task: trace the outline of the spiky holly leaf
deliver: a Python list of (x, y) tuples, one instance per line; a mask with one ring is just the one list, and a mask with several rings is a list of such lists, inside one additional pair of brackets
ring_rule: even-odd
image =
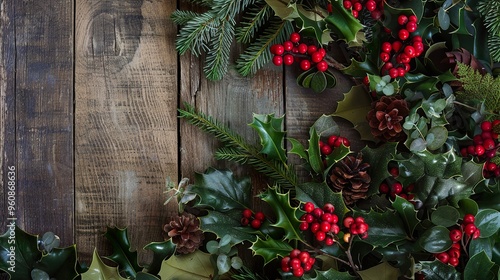
[(330, 35), (329, 31), (326, 27), (325, 19), (328, 15), (327, 11), (317, 6), (312, 7), (311, 10), (307, 10), (301, 5), (295, 5), (296, 10), (298, 17), (296, 20), (302, 30), (311, 31), (315, 34), (314, 35), (320, 44), (327, 44), (333, 40)]
[(351, 57), (351, 61), (350, 65), (343, 69), (342, 70), (343, 73), (354, 77), (358, 77), (360, 78), (364, 77), (368, 74), (370, 74), (375, 75), (379, 73), (377, 66), (371, 61), (367, 59), (363, 61), (358, 61)]
[(362, 280), (369, 280), (390, 279), (398, 279), (399, 273), (399, 269), (394, 267), (387, 262), (385, 261), (381, 263), (368, 269), (362, 270), (357, 272), (360, 276)]
[(331, 1), (332, 7), (332, 12), (324, 19), (327, 24), (327, 27), (341, 39), (345, 40), (348, 44), (352, 45), (356, 45), (362, 43), (359, 39), (360, 38), (359, 33), (361, 33), (363, 26), (358, 19), (354, 18), (351, 12), (343, 7), (342, 1)]
[(430, 209), (436, 206), (441, 201), (446, 199), (457, 202), (463, 198), (471, 196), (473, 186), (463, 183), (458, 177), (457, 179), (453, 178), (445, 179), (432, 176), (424, 176), (415, 183), (415, 196), (423, 202), (424, 207)]
[(148, 244), (143, 248), (153, 252), (153, 259), (151, 263), (146, 267), (146, 272), (153, 274), (157, 274), (160, 270), (162, 262), (167, 258), (173, 255), (175, 251), (175, 245), (170, 238), (169, 240), (161, 242), (153, 242)]
[(277, 16), (284, 20), (285, 20), (298, 17), (298, 15), (295, 8), (294, 7), (295, 4), (291, 4), (284, 1), (276, 0), (265, 0), (265, 1), (274, 11), (276, 15)]
[(316, 207), (323, 207), (326, 203), (330, 203), (334, 205), (335, 209), (334, 213), (338, 216), (340, 221), (342, 221), (344, 216), (349, 210), (345, 204), (343, 197), (341, 192), (335, 192), (329, 188), (325, 182), (319, 183), (308, 182), (300, 185), (296, 189), (296, 199), (302, 202), (310, 202), (314, 203)]
[(390, 161), (395, 157), (396, 151), (397, 143), (392, 142), (388, 142), (377, 148), (372, 148), (367, 146), (361, 150), (363, 157), (363, 161), (370, 163), (370, 167), (368, 171), (371, 177), (371, 187), (368, 192), (368, 195), (372, 195), (378, 191), (378, 187), (385, 179), (391, 175), (388, 171), (388, 165)]
[(425, 170), (425, 174), (441, 178), (449, 178), (462, 175), (462, 158), (455, 153), (454, 149), (451, 149), (447, 152), (434, 154), (427, 150), (413, 153), (420, 158), (424, 162)]
[[(393, 33), (400, 29), (397, 19), (399, 15), (403, 14), (408, 16), (415, 15), (419, 20), (423, 18), (422, 17), (424, 11), (424, 7), (425, 1), (401, 1), (401, 3), (398, 2), (398, 7), (394, 7), (387, 3), (384, 4), (384, 9), (383, 9), (385, 17), (384, 18), (383, 25), (393, 32)], [(396, 35), (397, 38), (397, 34), (392, 34)]]
[(435, 260), (431, 262), (421, 262), (422, 266), (422, 271), (425, 275), (425, 279), (432, 280), (441, 280), (445, 279), (450, 280), (458, 280), (462, 279), (460, 274), (452, 265), (445, 264), (438, 260)]
[(93, 257), (91, 265), (87, 271), (81, 274), (81, 280), (95, 280), (97, 279), (102, 280), (126, 280), (119, 274), (118, 267), (112, 267), (107, 265), (103, 263), (96, 250), (94, 250)]
[(338, 105), (333, 115), (339, 117), (343, 118), (347, 120), (353, 124), (355, 129), (360, 133), (361, 140), (376, 141), (371, 133), (370, 128), (366, 119), (367, 114), (371, 109), (371, 99), (364, 85), (358, 85), (352, 87), (348, 93), (344, 93), (344, 99), (338, 102)]
[(249, 227), (242, 227), (240, 222), (241, 218), (241, 210), (236, 210), (228, 211), (223, 213), (215, 211), (208, 211), (207, 215), (200, 217), (200, 227), (203, 231), (207, 231), (215, 233), (219, 238), (227, 235), (231, 235), (234, 243), (239, 243), (246, 240), (249, 241), (253, 241), (257, 238), (256, 234), (257, 232)]
[(254, 114), (253, 121), (250, 125), (252, 127), (257, 131), (260, 137), (262, 148), (261, 152), (267, 155), (273, 159), (279, 160), (282, 162), (286, 162), (287, 159), (286, 154), (284, 147), (284, 139), (285, 133), (283, 130), (283, 121), (284, 117), (275, 118), (274, 114), (264, 115)]
[(304, 274), (303, 279), (310, 280), (327, 280), (331, 279), (340, 280), (353, 280), (358, 279), (357, 277), (353, 276), (347, 272), (341, 272), (337, 270), (331, 268), (331, 269), (324, 271), (315, 270), (315, 274), (316, 274), (314, 277), (309, 274)]
[(233, 177), (233, 173), (228, 170), (218, 170), (210, 167), (205, 173), (197, 173), (195, 176), (195, 184), (188, 186), (189, 191), (198, 195), (200, 199), (195, 205), (199, 207), (208, 207), (220, 212), (224, 212), (237, 209), (246, 209), (250, 203), (251, 185), (249, 177), (239, 180)]
[(283, 257), (288, 255), (294, 249), (289, 244), (283, 241), (267, 237), (266, 240), (259, 238), (255, 241), (250, 248), (254, 253), (255, 255), (259, 255), (263, 257), (266, 265), (273, 260), (279, 257)]
[(126, 228), (124, 229), (119, 229), (115, 227), (112, 228), (108, 227), (104, 235), (111, 245), (113, 252), (111, 256), (104, 257), (113, 261), (118, 264), (119, 271), (125, 276), (135, 278), (137, 272), (141, 271), (142, 267), (138, 265), (137, 258), (137, 251), (131, 251), (131, 247)]
[(291, 240), (292, 239), (301, 240), (301, 234), (299, 230), (300, 221), (298, 219), (296, 213), (299, 207), (292, 207), (290, 204), (290, 193), (279, 193), (275, 185), (274, 187), (270, 187), (264, 192), (259, 195), (262, 200), (268, 203), (270, 207), (274, 210), (277, 220), (275, 224), (272, 224), (272, 226), (284, 229), (285, 234), (283, 238)]
[(450, 34), (459, 34), (464, 35), (471, 36), (470, 39), (472, 39), (472, 34), (469, 32), (468, 27), (470, 27), (470, 19), (467, 15), (466, 13), (468, 7), (464, 6), (459, 9), (458, 14), (459, 23), (457, 29), (453, 30), (455, 31), (450, 32)]
[(74, 279), (78, 277), (78, 274), (76, 270), (77, 260), (76, 244), (66, 248), (55, 248), (50, 251), (50, 253), (43, 255), (41, 259), (33, 267), (41, 270), (45, 272), (51, 277), (58, 279)]
[(42, 257), (42, 253), (38, 250), (37, 243), (37, 236), (29, 234), (25, 232), (16, 226), (14, 220), (7, 224), (7, 230), (0, 238), (0, 269), (8, 273), (12, 280), (16, 280), (31, 279), (30, 273), (33, 268), (35, 263)]
[(407, 229), (410, 236), (413, 236), (413, 233), (416, 227), (420, 222), (420, 221), (417, 217), (417, 212), (415, 209), (414, 205), (407, 200), (402, 198), (396, 195), (396, 199), (392, 202), (393, 209), (394, 208), (401, 218)]
[(365, 220), (369, 227), (368, 234), (368, 238), (364, 240), (375, 247), (385, 247), (390, 244), (398, 242), (407, 239), (407, 235), (403, 221), (398, 215), (395, 215), (394, 211), (388, 210), (385, 212), (377, 212), (373, 211), (367, 212), (354, 211), (354, 217), (362, 216)]
[(158, 275), (163, 279), (198, 279), (207, 280), (211, 279), (214, 274), (214, 268), (210, 260), (211, 255), (198, 250), (192, 253), (181, 255), (174, 255), (162, 263), (161, 269)]

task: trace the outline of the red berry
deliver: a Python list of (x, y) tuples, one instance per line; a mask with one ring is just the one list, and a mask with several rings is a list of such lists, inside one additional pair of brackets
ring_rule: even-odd
[(286, 65), (292, 65), (294, 61), (294, 59), (293, 55), (289, 54), (287, 54), (283, 56), (283, 63)]
[(368, 0), (365, 4), (366, 9), (371, 12), (375, 10), (376, 10), (377, 6), (377, 3), (373, 0)]
[(315, 219), (311, 214), (307, 213), (303, 215), (302, 214), (301, 220), (306, 222), (308, 223), (312, 223)]
[(306, 202), (304, 205), (304, 211), (308, 213), (311, 213), (315, 208), (314, 204), (311, 202)]
[(477, 227), (472, 223), (468, 223), (470, 224), (466, 224), (464, 229), (464, 233), (469, 236), (473, 234), (476, 231)]
[(243, 216), (243, 217), (247, 218), (251, 218), (252, 214), (252, 211), (249, 209), (244, 209), (242, 214)]
[(345, 0), (347, 1), (343, 1), (343, 5), (345, 9), (351, 9), (352, 5), (352, 2), (350, 1)]
[(300, 255), (301, 251), (298, 249), (293, 249), (290, 253), (290, 255), (289, 255), (291, 259), (299, 258), (297, 257)]
[(408, 22), (408, 18), (407, 16), (402, 14), (403, 15), (399, 15), (397, 20), (399, 25), (403, 25), (407, 23)]
[(261, 222), (262, 224), (261, 220), (255, 219), (253, 220), (252, 220), (250, 224), (251, 224), (251, 227), (255, 229), (259, 229), (261, 226)]
[(321, 147), (321, 153), (324, 155), (328, 155), (332, 153), (332, 149), (329, 145), (325, 145)]
[(255, 219), (262, 221), (264, 221), (265, 217), (264, 213), (262, 212), (256, 212), (255, 215)]
[(345, 217), (343, 221), (343, 223), (344, 227), (349, 228), (350, 228), (351, 224), (354, 222), (354, 218), (350, 217)]
[(494, 140), (490, 138), (489, 139), (485, 139), (483, 142), (483, 147), (487, 150), (493, 150), (495, 147), (496, 146)]
[(389, 53), (385, 52), (381, 52), (380, 55), (380, 57), (381, 61), (386, 62), (390, 60), (390, 56)]
[(306, 251), (302, 251), (299, 255), (298, 257), (303, 264), (308, 263), (310, 256), (310, 254)]
[(392, 44), (392, 48), (395, 52), (399, 52), (400, 48), (401, 50), (402, 44), (400, 41), (394, 41)]
[(475, 146), (473, 145), (469, 145), (467, 148), (467, 152), (469, 155), (473, 155), (477, 154), (475, 152)]
[(389, 173), (394, 177), (398, 177), (399, 175), (399, 169), (396, 167), (392, 167), (389, 169)]
[(315, 234), (316, 240), (321, 242), (322, 241), (326, 238), (326, 235), (324, 231), (318, 230)]
[(378, 10), (375, 10), (371, 12), (371, 15), (374, 20), (378, 20), (381, 19), (382, 15), (382, 11)]
[(300, 37), (301, 38), (299, 33), (295, 32), (293, 32), (290, 36), (290, 41), (293, 43), (297, 43), (300, 41)]
[(441, 252), (443, 253), (439, 253), (435, 255), (436, 258), (443, 263), (447, 264), (449, 260), (450, 257), (449, 256), (446, 252)]
[(460, 249), (458, 248), (451, 247), (453, 248), (450, 248), (447, 252), (450, 257), (459, 258), (460, 256)]
[(286, 41), (284, 42), (283, 43), (284, 51), (292, 51), (294, 45), (293, 44), (291, 41)]
[(414, 22), (417, 23), (418, 21), (416, 16), (414, 15), (410, 15), (408, 18), (408, 19), (410, 22)]
[(475, 216), (471, 214), (465, 214), (463, 218), (463, 223), (466, 224), (473, 224), (475, 221)]
[(398, 76), (400, 77), (404, 77), (406, 73), (405, 69), (401, 67), (399, 67), (397, 68), (398, 72)]
[(409, 31), (405, 29), (401, 29), (398, 33), (398, 38), (403, 41), (407, 40), (409, 37)]
[(304, 71), (305, 71), (309, 70), (311, 66), (311, 62), (309, 60), (305, 59), (303, 60), (301, 60), (300, 64), (300, 68)]
[(392, 184), (391, 188), (391, 192), (392, 192), (396, 194), (400, 194), (402, 192), (403, 188), (402, 184), (400, 182), (396, 182)]
[(448, 261), (448, 262), (451, 266), (456, 267), (459, 263), (459, 262), (458, 258), (452, 257), (450, 257)]
[(352, 10), (351, 12), (354, 18), (358, 18), (359, 14), (359, 12), (355, 10)]
[(308, 46), (306, 44), (302, 43), (300, 43), (297, 48), (299, 53), (301, 54), (305, 54), (307, 52), (308, 48)]
[(323, 60), (323, 57), (319, 51), (317, 51), (311, 54), (311, 60), (315, 63), (317, 63)]
[(489, 121), (483, 121), (481, 124), (481, 130), (484, 131), (491, 131), (492, 129), (492, 123)]
[(273, 45), (272, 49), (274, 49), (274, 52), (272, 52), (276, 55), (281, 55), (283, 54), (285, 50), (283, 45), (279, 44), (275, 44), (277, 45)]
[(482, 156), (485, 152), (485, 148), (481, 145), (476, 145), (475, 148), (475, 154), (478, 156)]
[(379, 189), (380, 193), (385, 194), (389, 193), (390, 190), (388, 185), (385, 183), (381, 183), (379, 187)]
[[(340, 231), (340, 227), (336, 224), (332, 224), (331, 227), (330, 232), (332, 232), (334, 234), (338, 234)], [(337, 219), (338, 221), (338, 218)]]
[(412, 33), (416, 31), (417, 29), (417, 23), (412, 21), (409, 21), (406, 25), (406, 30), (407, 28), (408, 32)]
[(320, 218), (324, 213), (324, 211), (320, 208), (315, 208), (312, 213), (313, 216), (317, 218)]
[(368, 231), (368, 227), (366, 223), (361, 223), (357, 224), (357, 227), (359, 234), (363, 234)]
[(316, 66), (318, 70), (318, 71), (323, 72), (327, 71), (328, 67), (328, 63), (327, 65), (326, 61), (322, 60), (323, 61), (318, 62)]
[(416, 56), (416, 52), (414, 47), (412, 46), (406, 46), (404, 50), (404, 52), (408, 57), (412, 58)]
[(359, 216), (360, 217), (356, 217), (354, 221), (356, 224), (365, 223), (365, 221), (363, 217)]
[(298, 269), (293, 269), (293, 274), (295, 277), (299, 277), (303, 276), (304, 272), (304, 269), (301, 267), (296, 268)]
[(277, 66), (281, 66), (283, 63), (283, 57), (279, 56), (280, 55), (275, 55), (273, 58), (273, 64)]
[(399, 75), (399, 73), (397, 69), (395, 68), (391, 68), (389, 71), (389, 76), (393, 79), (397, 78)]
[(306, 231), (309, 227), (309, 223), (306, 222), (306, 221), (302, 221), (304, 222), (301, 222), (299, 226), (299, 230), (304, 231)]
[(383, 42), (381, 46), (381, 51), (389, 54), (391, 52), (392, 48), (392, 44), (388, 42)]
[(321, 55), (322, 58), (325, 57), (326, 53), (326, 50), (324, 48), (320, 48), (316, 51)]
[(315, 52), (317, 51), (317, 47), (313, 45), (309, 45), (307, 49), (307, 53), (310, 55), (311, 55)]
[(459, 242), (461, 240), (462, 236), (462, 232), (460, 230), (456, 229), (452, 229), (449, 234), (449, 236), (452, 242), (455, 243)]
[(330, 246), (334, 244), (335, 243), (334, 239), (330, 237), (326, 237), (324, 241), (326, 246)]
[(327, 11), (330, 13), (334, 12), (333, 11), (333, 5), (330, 3), (328, 3), (327, 6)]
[(337, 141), (338, 136), (334, 135), (331, 135), (328, 139), (328, 141), (327, 141), (330, 146), (334, 146), (336, 139)]
[(362, 4), (359, 2), (357, 2), (353, 4), (353, 10), (358, 11), (356, 12), (360, 12), (362, 9)]
[(493, 162), (486, 162), (484, 165), (484, 169), (490, 172), (494, 172), (497, 168), (497, 165)]
[(248, 218), (242, 217), (240, 221), (240, 224), (243, 226), (247, 226), (250, 222)]
[[(290, 267), (294, 270), (295, 270), (299, 268), (301, 268), (301, 262), (299, 258), (297, 257), (299, 256), (291, 258), (290, 263), (289, 261)], [(300, 250), (299, 253), (297, 254), (300, 254)]]
[(323, 207), (324, 212), (327, 213), (333, 213), (335, 209), (334, 205), (330, 203), (326, 203)]
[(422, 42), (417, 41), (413, 43), (413, 46), (415, 50), (416, 54), (416, 56), (419, 56), (424, 50), (424, 46)]
[(476, 239), (480, 237), (480, 230), (478, 229), (476, 229), (473, 234), (472, 237), (472, 239)]
[(321, 232), (319, 231), (325, 232), (325, 233), (330, 231), (331, 227), (331, 226), (330, 222), (326, 221), (322, 221), (320, 225), (320, 230), (317, 232)]

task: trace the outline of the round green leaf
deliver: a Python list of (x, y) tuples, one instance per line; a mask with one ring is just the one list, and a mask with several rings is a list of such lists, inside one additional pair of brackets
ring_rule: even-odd
[(219, 248), (219, 243), (215, 240), (211, 240), (207, 242), (206, 246), (206, 250), (211, 254), (216, 254)]
[(426, 147), (426, 142), (425, 140), (421, 138), (418, 138), (411, 142), (409, 149), (413, 152), (417, 152), (424, 151)]
[(418, 241), (420, 246), (428, 252), (431, 253), (438, 253), (443, 252), (450, 248), (452, 244), (452, 242), (449, 237), (449, 231), (446, 227), (442, 226), (437, 226), (430, 228), (424, 232)]
[(231, 258), (231, 265), (234, 269), (238, 269), (242, 268), (243, 264), (243, 262), (241, 258), (237, 256)]
[(480, 237), (483, 238), (489, 237), (498, 232), (500, 228), (500, 212), (492, 209), (485, 209), (477, 213), (475, 219), (475, 224), (481, 233)]
[(36, 280), (49, 280), (50, 278), (50, 276), (44, 271), (36, 268), (31, 271), (31, 279)]
[(312, 77), (310, 83), (310, 87), (314, 92), (319, 93), (325, 90), (327, 86), (327, 79), (324, 73), (325, 72), (317, 71)]
[(221, 275), (229, 271), (231, 267), (230, 259), (229, 259), (227, 255), (223, 254), (222, 254), (217, 257), (217, 262), (218, 274)]
[(477, 202), (469, 198), (464, 198), (458, 202), (460, 215), (461, 216), (463, 217), (465, 214), (469, 214), (476, 215), (476, 212), (477, 214), (479, 208)]
[(446, 206), (441, 206), (436, 209), (436, 210), (432, 212), (431, 217), (431, 221), (436, 225), (447, 227), (449, 227), (455, 225), (460, 217), (460, 215), (459, 211), (455, 208), (451, 206), (445, 205)]
[(440, 26), (443, 30), (447, 30), (449, 28), (450, 24), (450, 18), (448, 14), (446, 12), (443, 7), (441, 7), (438, 12), (437, 18)]

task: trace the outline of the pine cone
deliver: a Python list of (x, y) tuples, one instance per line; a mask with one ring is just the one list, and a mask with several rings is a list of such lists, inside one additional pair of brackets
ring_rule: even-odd
[(398, 142), (405, 139), (406, 135), (403, 131), (402, 124), (405, 118), (409, 113), (408, 103), (402, 99), (394, 97), (383, 96), (381, 99), (372, 103), (372, 107), (373, 109), (368, 112), (367, 117), (368, 122), (371, 129), (371, 133), (377, 138), (383, 141), (392, 142)]
[(368, 163), (363, 163), (362, 154), (358, 153), (357, 157), (351, 155), (347, 156), (333, 167), (330, 172), (328, 183), (335, 191), (342, 191), (343, 198), (346, 204), (349, 205), (354, 204), (357, 200), (366, 198), (371, 178), (367, 171), (370, 166)]
[(203, 232), (199, 227), (199, 221), (196, 216), (185, 212), (182, 216), (177, 216), (169, 223), (164, 226), (164, 230), (167, 234), (169, 238), (171, 238), (173, 243), (176, 244), (176, 252), (183, 254), (187, 254), (193, 252), (201, 245), (204, 238)]

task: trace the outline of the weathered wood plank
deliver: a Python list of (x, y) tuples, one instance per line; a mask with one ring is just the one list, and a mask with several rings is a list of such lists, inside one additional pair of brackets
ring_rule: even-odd
[[(2, 1), (2, 68), (2, 115), (7, 116), (3, 120), (2, 126), (4, 133), (2, 141), (5, 145), (2, 155), (5, 160), (1, 166), (5, 173), (5, 166), (16, 165), (17, 185), (17, 193), (16, 198), (18, 225), (26, 231), (41, 234), (47, 231), (53, 231), (59, 235), (63, 241), (62, 245), (73, 244), (73, 217), (74, 200), (73, 177), (73, 9), (72, 0), (50, 0), (45, 2), (33, 1)], [(0, 213), (5, 213), (3, 208)]]
[(149, 242), (162, 239), (162, 226), (166, 221), (167, 209), (163, 206), (166, 177), (177, 178), (177, 119), (176, 115), (177, 101), (177, 56), (173, 45), (176, 29), (167, 17), (175, 7), (175, 1), (163, 0), (146, 1), (128, 0), (122, 1), (78, 0), (76, 4), (76, 117), (76, 239), (80, 252), (80, 258), (88, 261), (95, 246), (102, 249), (106, 246), (101, 234), (109, 226), (128, 227), (131, 242), (139, 251), (141, 261), (147, 261), (150, 256), (140, 249)]

